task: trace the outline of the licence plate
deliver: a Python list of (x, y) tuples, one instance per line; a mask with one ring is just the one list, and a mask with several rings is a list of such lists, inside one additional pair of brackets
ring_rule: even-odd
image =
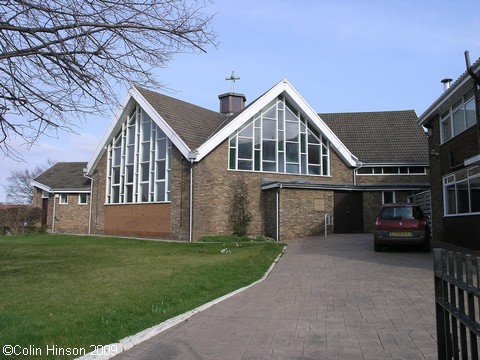
[(413, 235), (413, 233), (412, 232), (404, 231), (397, 231), (395, 232), (390, 232), (390, 236), (403, 237), (412, 237)]

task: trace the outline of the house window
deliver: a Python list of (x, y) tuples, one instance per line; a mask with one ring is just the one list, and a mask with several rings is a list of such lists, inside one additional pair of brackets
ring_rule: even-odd
[(444, 204), (444, 215), (470, 214), (475, 214), (480, 213), (480, 166), (470, 168), (448, 175), (443, 178)]
[(87, 204), (87, 195), (89, 194), (85, 193), (79, 193), (78, 204)]
[(425, 175), (427, 171), (427, 166), (377, 166), (373, 167), (366, 166), (361, 168), (357, 169), (357, 174), (360, 175)]
[(297, 174), (329, 176), (329, 143), (325, 136), (316, 128), (312, 122), (293, 106), (287, 102), (285, 98), (279, 97), (254, 116), (241, 128), (229, 137), (229, 170), (240, 170)]
[(59, 196), (59, 204), (68, 204), (68, 194), (64, 193), (60, 193)]
[(382, 194), (382, 204), (395, 203), (396, 200), (395, 191), (383, 191)]
[(108, 149), (107, 203), (132, 203), (165, 202), (170, 201), (171, 143), (167, 136), (143, 110), (140, 106), (136, 105), (123, 124), (121, 129), (111, 142)]
[(476, 112), (474, 91), (473, 89), (456, 102), (446, 111), (441, 115), (440, 120), (441, 144), (456, 136), (462, 132), (476, 124), (477, 121), (476, 116)]

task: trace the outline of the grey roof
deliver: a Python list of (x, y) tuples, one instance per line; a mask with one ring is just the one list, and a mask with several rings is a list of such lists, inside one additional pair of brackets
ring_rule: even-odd
[(90, 190), (90, 179), (83, 176), (83, 169), (87, 167), (87, 162), (59, 162), (35, 178), (34, 181), (43, 185), (55, 191), (85, 191)]
[(365, 163), (388, 164), (428, 164), (428, 145), (427, 138), (421, 126), (416, 124), (417, 116), (414, 110), (406, 110), (402, 111), (363, 112), (355, 113), (340, 113), (318, 114), (345, 145), (359, 160)]
[(227, 115), (200, 107), (159, 93), (136, 86), (136, 88), (147, 101), (168, 124), (192, 150), (197, 148), (205, 142), (208, 138), (222, 127), (230, 120)]

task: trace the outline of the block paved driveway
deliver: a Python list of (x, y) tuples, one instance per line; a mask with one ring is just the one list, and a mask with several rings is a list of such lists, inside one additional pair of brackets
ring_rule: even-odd
[(402, 359), (437, 359), (432, 253), (424, 253), (407, 248), (391, 249), (380, 253), (374, 253), (372, 235), (367, 234), (351, 235), (337, 235), (290, 240), (285, 253), (266, 280), (208, 309), (119, 355), (114, 359), (180, 359), (184, 360), (203, 359)]

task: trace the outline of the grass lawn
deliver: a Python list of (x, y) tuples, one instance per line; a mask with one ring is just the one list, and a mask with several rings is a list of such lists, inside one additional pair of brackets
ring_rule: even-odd
[[(65, 348), (85, 348), (88, 353), (90, 344), (109, 344), (189, 310), (257, 280), (262, 276), (282, 249), (283, 245), (275, 243), (242, 243), (238, 246), (234, 243), (170, 243), (113, 238), (45, 234), (8, 237), (0, 237), (0, 345), (20, 345), (17, 349), (32, 347), (41, 349), (43, 356), (27, 357), (34, 359), (56, 358), (46, 356), (47, 346), (55, 346)], [(12, 356), (7, 359), (25, 358)]]

